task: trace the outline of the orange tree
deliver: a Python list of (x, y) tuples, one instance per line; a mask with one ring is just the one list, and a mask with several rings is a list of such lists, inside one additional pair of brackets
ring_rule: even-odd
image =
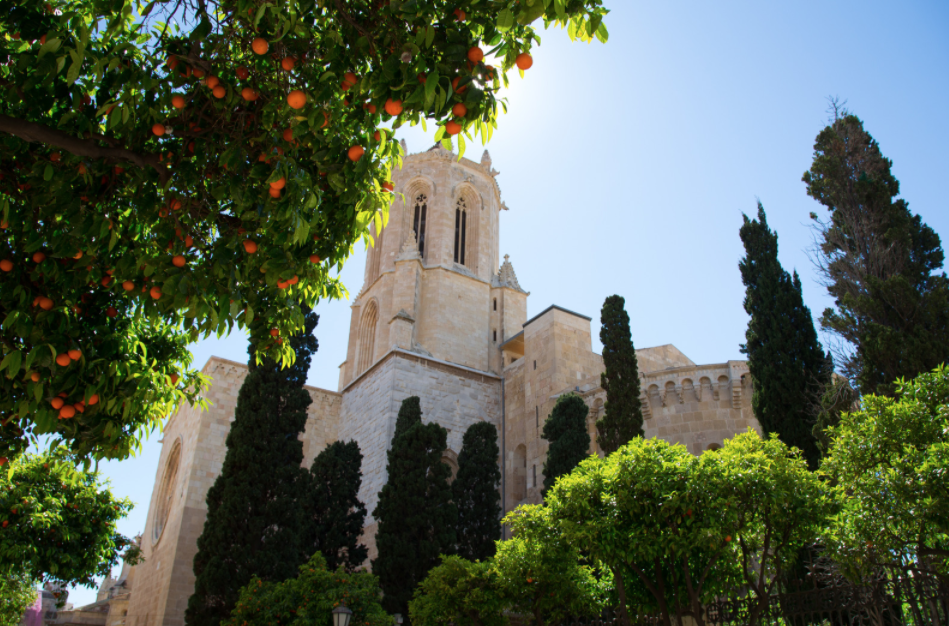
[(21, 454), (32, 437), (54, 435), (84, 458), (123, 458), (178, 402), (195, 401), (203, 381), (192, 369), (187, 344), (201, 336), (248, 327), (261, 355), (292, 360), (290, 347), (280, 339), (302, 328), (301, 306), (346, 293), (330, 270), (339, 268), (359, 239), (370, 240), (370, 225), (384, 226), (392, 189), (390, 173), (402, 156), (392, 132), (400, 126), (433, 120), (438, 140), (488, 139), (496, 125), (500, 90), (509, 70), (530, 68), (539, 24), (565, 26), (573, 39), (606, 41), (601, 0), (119, 0), (0, 0), (0, 457)]

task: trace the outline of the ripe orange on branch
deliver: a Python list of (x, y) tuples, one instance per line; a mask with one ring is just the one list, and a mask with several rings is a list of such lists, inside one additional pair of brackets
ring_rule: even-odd
[(177, 109), (184, 109), (186, 104), (183, 96), (179, 95), (172, 96), (171, 102), (173, 107)]
[(282, 177), (276, 181), (269, 183), (270, 187), (274, 188), (279, 190), (284, 188), (286, 183), (285, 177)]
[(4, 260), (0, 260), (0, 270), (6, 272), (10, 272), (13, 268), (13, 262), (7, 259), (2, 259)]
[(516, 57), (515, 62), (518, 68), (522, 70), (526, 70), (532, 67), (533, 63), (533, 60), (530, 54), (525, 53), (521, 53)]
[(403, 110), (403, 104), (401, 100), (394, 100), (390, 98), (386, 101), (385, 105), (385, 109), (386, 113), (392, 116), (398, 116)]
[(58, 410), (64, 405), (64, 400), (59, 397), (54, 397), (50, 402), (53, 409)]
[(451, 120), (446, 123), (445, 128), (447, 134), (453, 136), (458, 134), (461, 132), (462, 128), (460, 124), (453, 120)]
[(78, 361), (81, 357), (81, 351), (77, 349), (71, 349), (67, 351), (67, 353), (70, 359), (74, 361)]
[(255, 90), (249, 87), (242, 88), (241, 96), (246, 101), (252, 102), (258, 99), (259, 95)]
[(290, 107), (294, 109), (301, 109), (306, 103), (306, 96), (302, 90), (292, 90), (287, 97), (287, 102)]
[(180, 268), (185, 266), (186, 262), (186, 258), (182, 255), (175, 255), (172, 260), (172, 264), (176, 267)]
[(150, 295), (153, 299), (157, 300), (161, 298), (162, 294), (161, 288), (157, 286), (153, 286), (149, 291)]
[(354, 145), (347, 150), (348, 157), (351, 161), (356, 162), (365, 154), (365, 149), (358, 145)]
[(248, 254), (252, 254), (256, 252), (258, 248), (257, 244), (252, 240), (248, 239), (243, 241), (243, 246), (245, 250)]
[(152, 126), (152, 130), (153, 134), (160, 137), (164, 135), (166, 131), (165, 125), (157, 123)]
[(484, 57), (484, 53), (482, 49), (478, 46), (474, 46), (467, 51), (467, 57), (470, 61), (474, 63), (478, 63), (482, 61)]
[(221, 85), (218, 85), (213, 88), (212, 93), (216, 99), (220, 99), (225, 97), (226, 91), (225, 87)]
[(266, 54), (269, 49), (269, 44), (263, 37), (258, 37), (253, 40), (251, 45), (252, 49), (257, 55), (261, 55)]
[(452, 112), (455, 117), (464, 117), (467, 113), (467, 106), (463, 103), (457, 103), (452, 107)]
[(291, 71), (294, 67), (296, 63), (295, 58), (291, 57), (286, 57), (281, 60), (281, 66), (284, 71)]
[(65, 367), (70, 365), (72, 361), (67, 353), (62, 353), (56, 356), (56, 362), (58, 366)]
[(43, 252), (35, 252), (32, 256), (32, 260), (37, 264), (41, 263), (45, 260), (46, 256)]

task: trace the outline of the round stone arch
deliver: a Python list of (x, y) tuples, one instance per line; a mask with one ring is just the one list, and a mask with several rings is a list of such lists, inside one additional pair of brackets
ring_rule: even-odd
[(152, 545), (157, 545), (162, 536), (174, 503), (181, 461), (181, 437), (175, 440), (165, 463), (164, 469), (157, 493), (155, 513), (152, 522)]
[(451, 476), (449, 479), (449, 483), (453, 482), (457, 476), (459, 467), (458, 462), (458, 454), (454, 451), (450, 449), (446, 449), (441, 458), (441, 462), (447, 465), (451, 468)]

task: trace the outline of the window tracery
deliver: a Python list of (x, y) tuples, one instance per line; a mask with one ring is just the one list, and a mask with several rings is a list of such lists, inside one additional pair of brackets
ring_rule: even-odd
[(416, 198), (415, 202), (414, 213), (413, 228), (418, 245), (419, 255), (424, 259), (426, 223), (427, 213), (427, 196), (424, 194), (419, 194)]
[(455, 224), (454, 247), (454, 262), (466, 266), (465, 259), (467, 220), (467, 207), (464, 197), (458, 199), (456, 205)]

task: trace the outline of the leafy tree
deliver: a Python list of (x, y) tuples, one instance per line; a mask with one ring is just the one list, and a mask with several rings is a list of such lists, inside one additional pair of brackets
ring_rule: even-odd
[(226, 439), (227, 450), (221, 472), (207, 494), (208, 511), (203, 531), (197, 542), (198, 551), (194, 558), (195, 588), (184, 615), (188, 626), (215, 626), (227, 618), (235, 606), (240, 589), (255, 576), (265, 581), (279, 582), (291, 577), (306, 557), (301, 557), (302, 507), (298, 505), (306, 486), (306, 472), (302, 469), (303, 451), (299, 435), (304, 429), (311, 398), (304, 386), (312, 355), (319, 348), (313, 331), (318, 321), (316, 313), (307, 312), (304, 332), (291, 338), (289, 342), (296, 355), (293, 365), (286, 367), (268, 357), (258, 364), (253, 356), (258, 345), (252, 338), (248, 373), (239, 391), (234, 421)]
[[(393, 131), (402, 125), (433, 120), (444, 144), (457, 134), (460, 153), (474, 134), (486, 141), (496, 127), (499, 91), (513, 66), (529, 67), (531, 49), (540, 42), (532, 22), (568, 26), (571, 38), (607, 40), (602, 0), (462, 2), (323, 2), (263, 3), (257, 0), (149, 2), (144, 8), (138, 0), (6, 0), (0, 13), (0, 278), (0, 312), (4, 377), (0, 379), (0, 455), (22, 453), (30, 435), (56, 434), (82, 455), (124, 459), (143, 433), (154, 428), (176, 403), (197, 399), (201, 380), (190, 367), (186, 341), (259, 323), (286, 336), (304, 329), (302, 307), (346, 293), (330, 269), (340, 267), (357, 239), (370, 240), (370, 224), (380, 228), (387, 221), (391, 170), (402, 156)], [(60, 421), (48, 401), (64, 391), (72, 404), (97, 393), (103, 400), (88, 411)], [(290, 348), (269, 338), (259, 346), (259, 357), (292, 361)], [(56, 366), (54, 359), (71, 348), (82, 351), (80, 360)], [(484, 64), (481, 50), (495, 56), (498, 68)], [(182, 386), (168, 385), (171, 370), (181, 375)]]
[(933, 565), (943, 577), (949, 578), (949, 459), (949, 369), (941, 365), (934, 371), (897, 384), (896, 398), (871, 395), (863, 396), (862, 410), (843, 414), (839, 425), (828, 430), (832, 447), (821, 468), (833, 482), (840, 509), (824, 538), (829, 552), (853, 577), (881, 565), (920, 566)]
[(801, 449), (811, 468), (816, 469), (820, 456), (813, 430), (814, 415), (812, 410), (814, 393), (828, 384), (831, 371), (814, 327), (809, 308), (804, 305), (800, 280), (796, 272), (791, 276), (783, 269), (778, 258), (778, 237), (768, 226), (764, 209), (759, 201), (757, 221), (745, 217), (740, 233), (746, 254), (738, 264), (746, 290), (744, 309), (750, 315), (745, 342), (740, 350), (748, 356), (749, 371), (754, 381), (752, 408), (766, 434), (775, 433), (787, 444)]
[(625, 300), (620, 295), (606, 297), (601, 312), (601, 324), (600, 339), (603, 345), (604, 371), (601, 375), (601, 385), (605, 391), (604, 416), (596, 422), (598, 434), (597, 442), (606, 455), (611, 454), (633, 438), (643, 436), (643, 417), (640, 396), (640, 383), (637, 358), (631, 337), (629, 317), (625, 309)]
[(558, 398), (549, 418), (545, 421), (541, 436), (549, 442), (547, 457), (543, 467), (544, 475), (543, 491), (545, 495), (557, 478), (568, 473), (589, 455), (590, 438), (586, 428), (586, 418), (590, 410), (580, 397), (574, 394), (565, 394)]
[(353, 613), (350, 623), (355, 626), (391, 626), (392, 620), (381, 607), (378, 598), (379, 592), (377, 578), (368, 572), (347, 572), (341, 568), (334, 572), (327, 569), (325, 561), (320, 553), (316, 553), (309, 561), (300, 566), (298, 575), (281, 582), (265, 581), (255, 576), (242, 590), (233, 612), (223, 623), (228, 626), (332, 626), (332, 610), (341, 604), (347, 606)]
[(62, 448), (38, 454), (23, 454), (0, 472), (0, 572), (6, 572), (11, 576), (22, 576), (43, 582), (49, 581), (67, 586), (75, 584), (91, 587), (95, 585), (94, 577), (107, 575), (122, 557), (132, 565), (140, 561), (140, 551), (132, 541), (117, 532), (117, 523), (133, 508), (129, 499), (116, 499), (96, 473), (78, 470), (73, 459)]
[(362, 480), (361, 466), (363, 457), (356, 441), (344, 442), (337, 441), (326, 447), (314, 460), (309, 473), (310, 485), (305, 494), (305, 518), (302, 541), (305, 555), (310, 555), (320, 551), (329, 569), (334, 571), (341, 566), (351, 572), (368, 558), (368, 549), (358, 542), (365, 524), (366, 510), (365, 505), (357, 499)]
[(513, 538), (499, 543), (494, 561), (501, 590), (511, 611), (532, 616), (535, 626), (554, 624), (567, 617), (593, 616), (601, 612), (605, 605), (607, 591), (611, 583), (610, 577), (582, 563), (578, 550), (565, 540), (548, 508), (540, 505), (522, 505), (505, 516), (503, 523), (512, 529)]
[(416, 587), (438, 563), (440, 554), (450, 554), (456, 542), (457, 509), (451, 501), (451, 488), (448, 482), (452, 470), (440, 460), (446, 449), (447, 431), (436, 423), (422, 424), (419, 398), (414, 396), (403, 400), (397, 419), (394, 438), (387, 454), (387, 482), (380, 491), (378, 504), (373, 513), (378, 525), (376, 540), (379, 555), (372, 562), (372, 571), (378, 576), (384, 595), (383, 606), (391, 613), (409, 614), (408, 604)]
[(605, 460), (592, 455), (548, 492), (547, 503), (565, 539), (611, 569), (623, 623), (630, 624), (629, 611), (656, 611), (666, 626), (672, 625), (676, 616), (688, 611), (699, 626), (705, 625), (704, 604), (717, 596), (747, 591), (760, 601), (753, 607), (758, 613), (778, 580), (796, 557), (800, 547), (816, 538), (828, 515), (828, 500), (818, 477), (809, 471), (799, 452), (791, 450), (776, 437), (762, 441), (753, 430), (726, 441), (722, 449), (695, 457), (683, 446), (656, 439), (635, 439)]
[(836, 360), (861, 394), (894, 394), (896, 380), (927, 372), (949, 359), (949, 277), (935, 272), (943, 267), (944, 255), (938, 235), (909, 210), (907, 201), (899, 198), (899, 182), (891, 172), (892, 162), (882, 155), (878, 144), (864, 128), (861, 120), (834, 103), (834, 119), (815, 139), (813, 164), (803, 177), (809, 195), (826, 207), (831, 217), (825, 221), (812, 212), (817, 234), (816, 262), (837, 309), (827, 308), (820, 319), (822, 328), (833, 333), (845, 343)]
[[(832, 513), (832, 503), (819, 477), (810, 471), (800, 451), (791, 448), (774, 435), (767, 439), (761, 439), (755, 431), (750, 430), (727, 441), (721, 449), (699, 456), (690, 486), (699, 507), (725, 508), (728, 512), (725, 523), (732, 540), (725, 539), (731, 551), (724, 558), (737, 560), (743, 585), (757, 601), (751, 607), (748, 623), (756, 624), (769, 604), (771, 595), (793, 566), (802, 550), (816, 541)], [(697, 514), (694, 508), (685, 515), (691, 520)]]
[(503, 614), (506, 604), (500, 589), (499, 578), (493, 563), (489, 560), (473, 562), (458, 556), (443, 556), (441, 564), (432, 569), (417, 588), (409, 605), (409, 613), (413, 624), (417, 626), (440, 626), (450, 623), (460, 626), (504, 626), (509, 622)]
[(463, 558), (473, 560), (485, 560), (495, 553), (495, 542), (501, 539), (501, 529), (500, 518), (501, 512), (499, 488), (501, 477), (498, 461), (500, 455), (497, 443), (497, 429), (492, 423), (478, 422), (468, 428), (463, 437), (462, 448), (458, 458), (458, 472), (452, 485), (453, 499), (458, 511), (457, 554)]
[(38, 598), (38, 594), (36, 582), (19, 571), (11, 569), (0, 573), (0, 626), (20, 626), (27, 610), (35, 604)]

